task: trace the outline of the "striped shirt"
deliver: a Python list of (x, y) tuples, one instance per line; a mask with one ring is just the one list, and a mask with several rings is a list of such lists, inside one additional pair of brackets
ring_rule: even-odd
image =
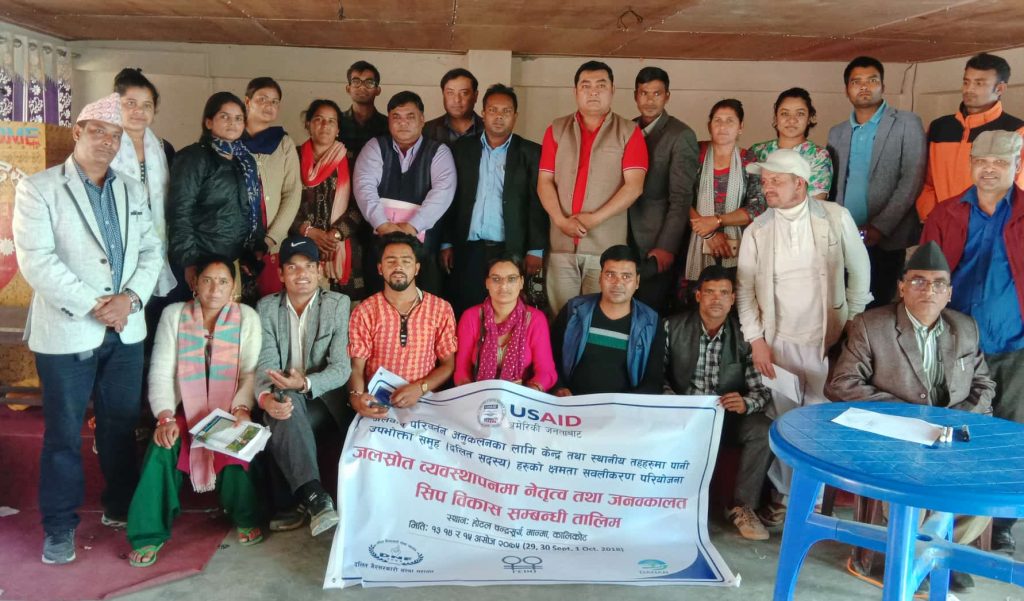
[(930, 390), (934, 391), (937, 385), (944, 381), (944, 376), (942, 364), (938, 359), (938, 339), (944, 332), (945, 326), (941, 316), (931, 328), (920, 323), (906, 307), (905, 309), (913, 326), (918, 347), (922, 355), (922, 367), (929, 384)]
[(380, 366), (411, 382), (425, 378), (436, 366), (438, 361), (456, 352), (456, 322), (451, 305), (439, 297), (420, 291), (421, 300), (410, 312), (407, 319), (407, 337), (405, 346), (401, 344), (402, 316), (384, 297), (382, 292), (375, 294), (363, 301), (352, 311), (349, 330), (349, 353), (352, 358), (362, 358), (366, 360), (364, 376), (368, 382)]
[(116, 178), (114, 171), (108, 168), (106, 176), (102, 187), (96, 186), (75, 161), (74, 163), (85, 189), (91, 206), (102, 236), (105, 249), (112, 273), (113, 293), (120, 293), (124, 262), (124, 252), (118, 215), (115, 204), (115, 198), (112, 186)]

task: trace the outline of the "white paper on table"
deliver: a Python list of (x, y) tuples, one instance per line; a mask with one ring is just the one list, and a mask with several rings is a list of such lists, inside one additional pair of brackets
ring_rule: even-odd
[(763, 384), (774, 392), (776, 392), (802, 406), (803, 402), (803, 388), (798, 376), (791, 372), (773, 364), (773, 366), (776, 376), (773, 380), (761, 374), (761, 379)]
[(852, 428), (896, 439), (932, 446), (941, 435), (943, 428), (920, 419), (888, 415), (856, 408), (850, 408), (832, 420), (835, 423)]

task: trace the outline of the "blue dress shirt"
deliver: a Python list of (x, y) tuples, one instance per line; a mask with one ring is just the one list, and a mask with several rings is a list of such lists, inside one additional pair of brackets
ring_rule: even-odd
[(89, 177), (84, 173), (76, 161), (75, 166), (83, 183), (96, 220), (101, 232), (112, 274), (113, 286), (113, 294), (121, 293), (121, 282), (123, 274), (124, 258), (123, 244), (112, 186), (116, 177), (113, 171), (108, 168), (102, 188), (95, 185)]
[(843, 204), (850, 212), (857, 226), (862, 227), (868, 224), (868, 189), (870, 178), (870, 168), (874, 141), (879, 123), (887, 105), (884, 99), (870, 120), (862, 124), (857, 123), (855, 111), (851, 113), (850, 120), (852, 131), (846, 183)]

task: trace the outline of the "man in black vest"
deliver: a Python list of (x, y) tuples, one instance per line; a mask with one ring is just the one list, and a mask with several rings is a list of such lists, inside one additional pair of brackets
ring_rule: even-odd
[(698, 305), (697, 310), (675, 316), (666, 321), (666, 384), (675, 394), (692, 395), (719, 395), (718, 403), (727, 411), (721, 440), (742, 447), (733, 501), (727, 509), (727, 515), (743, 537), (752, 540), (768, 540), (769, 533), (756, 514), (765, 480), (772, 458), (768, 443), (768, 432), (771, 421), (763, 412), (771, 397), (753, 363), (750, 345), (743, 339), (738, 318), (731, 312), (735, 301), (733, 277), (725, 267), (713, 265), (704, 269), (699, 278), (695, 295)]
[(513, 133), (517, 115), (517, 95), (511, 87), (497, 84), (488, 89), (484, 96), (484, 133), (478, 136), (465, 137), (453, 144), (452, 150), (458, 175), (455, 199), (445, 217), (442, 235), (441, 265), (452, 274), (451, 300), (457, 316), (466, 309), (482, 302), (488, 295), (484, 284), (489, 260), (507, 253), (525, 259), (527, 275), (534, 276), (541, 269), (548, 228), (548, 218), (537, 196), (537, 180), (540, 146)]
[[(434, 227), (450, 206), (455, 192), (456, 174), (451, 152), (447, 146), (422, 135), (424, 120), (422, 99), (410, 90), (393, 95), (388, 104), (389, 133), (372, 139), (365, 145), (356, 162), (353, 174), (353, 190), (358, 205), (377, 238), (398, 230), (417, 237), (424, 243), (424, 255), (417, 281), (421, 289), (436, 294), (440, 294), (441, 278), (437, 255), (440, 241), (439, 228)], [(384, 286), (375, 266), (379, 261), (379, 249), (364, 254), (368, 294), (380, 291)]]

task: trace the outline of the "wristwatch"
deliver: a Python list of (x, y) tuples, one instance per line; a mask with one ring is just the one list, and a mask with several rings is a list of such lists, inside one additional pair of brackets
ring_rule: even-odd
[(131, 302), (130, 313), (135, 313), (142, 310), (143, 304), (140, 297), (133, 290), (126, 288), (125, 293), (129, 298)]
[(422, 393), (425, 394), (430, 391), (427, 383), (426, 380), (422, 380), (420, 384), (420, 388)]

